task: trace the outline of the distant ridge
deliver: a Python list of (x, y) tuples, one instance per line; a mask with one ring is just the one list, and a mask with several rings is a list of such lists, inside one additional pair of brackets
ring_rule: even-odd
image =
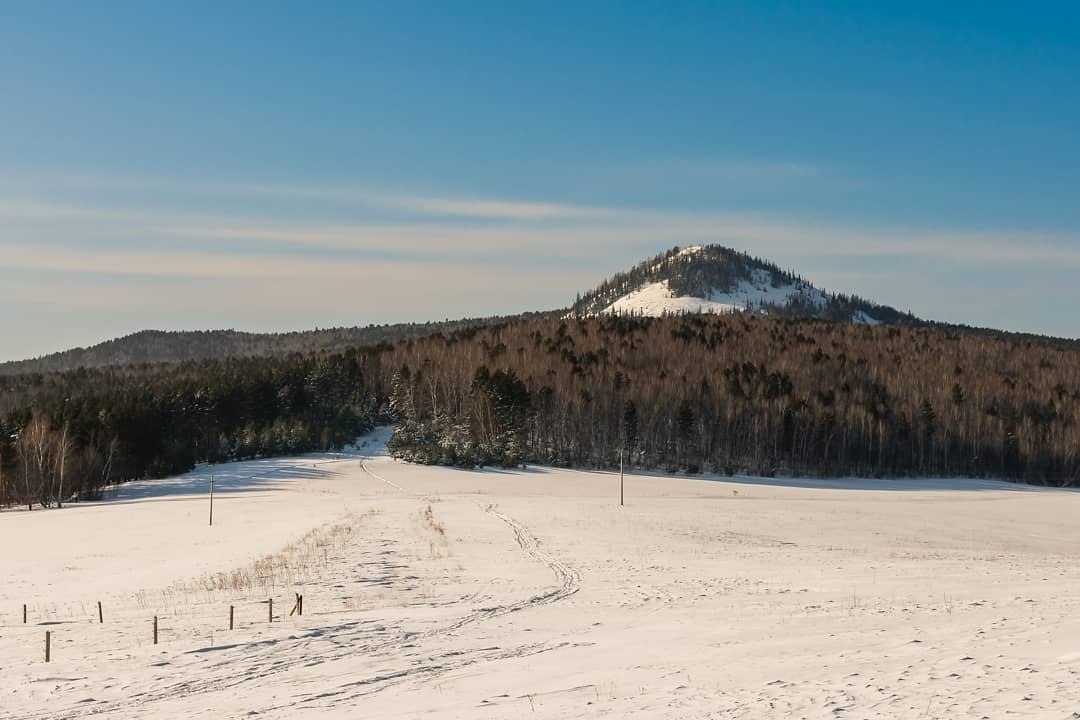
[(442, 333), (489, 326), (513, 319), (542, 316), (544, 313), (529, 313), (522, 316), (478, 318), (436, 322), (359, 326), (279, 333), (255, 333), (232, 330), (186, 331), (145, 330), (85, 348), (77, 348), (32, 359), (0, 363), (0, 375), (57, 372), (105, 367), (184, 362), (237, 357), (257, 357), (312, 353), (388, 343)]
[(958, 334), (975, 334), (1064, 349), (1080, 349), (1080, 340), (1006, 331), (932, 321), (852, 295), (825, 292), (791, 270), (784, 270), (772, 262), (720, 245), (676, 247), (618, 273), (577, 299), (568, 309), (446, 321), (344, 327), (280, 333), (256, 333), (231, 330), (189, 331), (146, 330), (85, 348), (77, 348), (27, 360), (0, 362), (0, 376), (150, 364), (175, 363), (242, 357), (260, 357), (331, 352), (554, 316), (579, 317), (615, 314), (649, 317), (701, 313), (749, 312), (785, 317), (853, 323), (861, 325), (901, 325), (932, 328)]

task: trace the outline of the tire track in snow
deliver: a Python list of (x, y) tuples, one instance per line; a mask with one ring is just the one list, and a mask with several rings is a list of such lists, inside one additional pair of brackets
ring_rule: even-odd
[[(446, 625), (420, 632), (404, 631), (392, 638), (373, 642), (365, 639), (370, 623), (348, 623), (329, 628), (316, 628), (307, 633), (280, 640), (262, 640), (236, 644), (230, 648), (243, 654), (211, 665), (194, 668), (199, 677), (173, 683), (135, 694), (123, 701), (108, 701), (98, 704), (85, 701), (79, 705), (49, 714), (24, 715), (17, 720), (71, 719), (133, 710), (161, 702), (193, 695), (225, 691), (255, 679), (261, 679), (298, 668), (315, 666), (358, 655), (368, 655), (402, 648), (420, 641), (450, 634), (465, 627), (523, 610), (557, 603), (577, 593), (580, 588), (580, 572), (542, 549), (538, 540), (526, 526), (490, 505), (479, 508), (504, 523), (512, 530), (517, 544), (526, 554), (552, 571), (558, 583), (555, 587), (513, 603), (475, 610)], [(438, 675), (482, 661), (520, 657), (565, 646), (538, 644), (511, 649), (490, 649), (490, 653), (471, 658), (463, 656), (460, 661), (426, 671), (415, 667), (349, 683), (349, 687), (368, 686), (362, 694), (372, 694), (414, 675)], [(298, 643), (323, 646), (310, 653), (296, 647)], [(364, 468), (369, 474), (407, 493), (405, 489)], [(315, 697), (334, 696), (331, 690)], [(163, 678), (152, 678), (151, 683), (160, 683)], [(182, 656), (201, 651), (176, 654)]]
[(473, 665), (511, 659), (519, 659), (573, 646), (575, 644), (566, 641), (557, 643), (549, 642), (534, 643), (511, 648), (492, 647), (461, 651), (451, 651), (427, 658), (423, 663), (418, 662), (408, 669), (382, 672), (378, 675), (349, 682), (333, 690), (326, 690), (286, 705), (265, 708), (262, 712), (275, 712), (297, 708), (312, 709), (313, 704), (329, 700), (330, 704), (318, 705), (319, 709), (331, 709), (341, 704), (352, 702), (400, 685), (413, 678), (435, 679), (453, 671), (464, 669)]
[[(568, 642), (555, 643), (535, 643), (508, 649), (496, 647), (470, 651), (452, 651), (406, 669), (386, 672), (376, 676), (350, 682), (336, 690), (326, 691), (281, 707), (267, 709), (280, 710), (332, 699), (331, 707), (339, 703), (348, 702), (383, 691), (418, 676), (433, 678), (480, 663), (525, 657), (573, 646)], [(580, 590), (580, 575), (576, 569), (542, 550), (538, 539), (522, 524), (513, 518), (498, 511), (494, 505), (480, 506), (483, 511), (505, 523), (513, 532), (518, 545), (528, 555), (551, 569), (560, 584), (555, 588), (517, 603), (472, 614), (463, 618), (453, 625), (423, 634), (427, 638), (434, 637), (480, 621), (529, 608), (553, 604), (569, 597)]]
[(560, 583), (559, 587), (529, 600), (531, 605), (548, 604), (562, 600), (578, 592), (580, 588), (580, 573), (574, 568), (542, 550), (536, 537), (523, 525), (513, 518), (498, 511), (493, 504), (483, 508), (485, 512), (501, 520), (513, 530), (517, 542), (522, 550), (539, 562), (548, 565)]

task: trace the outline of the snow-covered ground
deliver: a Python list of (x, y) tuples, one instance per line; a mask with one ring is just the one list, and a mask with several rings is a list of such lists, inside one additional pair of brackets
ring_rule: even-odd
[[(987, 482), (722, 480), (628, 475), (625, 507), (618, 507), (618, 475), (545, 469), (470, 471), (404, 465), (379, 453), (385, 431), (352, 454), (257, 461), (203, 469), (174, 480), (127, 485), (113, 499), (49, 511), (0, 513), (0, 718), (519, 718), (626, 717), (649, 718), (1071, 718), (1080, 708), (1080, 494)], [(208, 477), (216, 475), (215, 526), (208, 528)], [(294, 591), (304, 593), (304, 616), (289, 616)], [(44, 631), (53, 632), (52, 663), (43, 663)], [(160, 644), (152, 645), (153, 616), (159, 617)], [(236, 629), (228, 631), (229, 605), (235, 606)], [(96, 601), (102, 600), (105, 624), (98, 624)]]
[(794, 298), (801, 298), (804, 303), (820, 309), (827, 303), (827, 297), (823, 292), (801, 282), (773, 288), (770, 273), (755, 269), (752, 280), (742, 280), (731, 292), (712, 291), (706, 297), (686, 296), (676, 296), (666, 280), (648, 284), (619, 298), (604, 309), (601, 314), (618, 314), (657, 317), (665, 315), (708, 313), (726, 313), (760, 309), (768, 305), (784, 306)]

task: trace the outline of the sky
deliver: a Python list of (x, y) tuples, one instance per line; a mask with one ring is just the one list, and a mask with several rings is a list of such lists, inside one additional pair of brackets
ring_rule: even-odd
[(285, 330), (478, 316), (563, 307), (608, 276), (675, 245), (719, 243), (765, 257), (831, 291), (853, 293), (932, 319), (1073, 337), (1080, 336), (1080, 139), (1080, 12), (1065, 4), (1014, 3), (396, 2), (7, 2), (0, 3), (0, 360), (24, 358), (101, 341), (145, 328)]

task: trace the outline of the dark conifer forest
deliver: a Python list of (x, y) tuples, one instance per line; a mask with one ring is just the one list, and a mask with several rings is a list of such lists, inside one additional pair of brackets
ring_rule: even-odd
[(199, 463), (296, 453), (339, 446), (372, 428), (381, 395), (377, 352), (348, 351), (340, 354), (246, 359), (24, 375), (0, 379), (0, 503), (48, 506), (99, 492), (109, 484), (135, 478), (162, 477), (187, 471)]
[(464, 466), (533, 463), (590, 468), (616, 467), (622, 452), (631, 467), (690, 473), (883, 477), (960, 476), (1067, 485), (1080, 480), (1080, 353), (1045, 343), (911, 326), (863, 326), (819, 320), (737, 314), (644, 318), (611, 316), (575, 319), (528, 319), (339, 352), (74, 371), (0, 378), (0, 503), (45, 507), (91, 495), (116, 481), (181, 473), (200, 463), (329, 449), (345, 445), (378, 423), (395, 423), (391, 452), (410, 461)]

